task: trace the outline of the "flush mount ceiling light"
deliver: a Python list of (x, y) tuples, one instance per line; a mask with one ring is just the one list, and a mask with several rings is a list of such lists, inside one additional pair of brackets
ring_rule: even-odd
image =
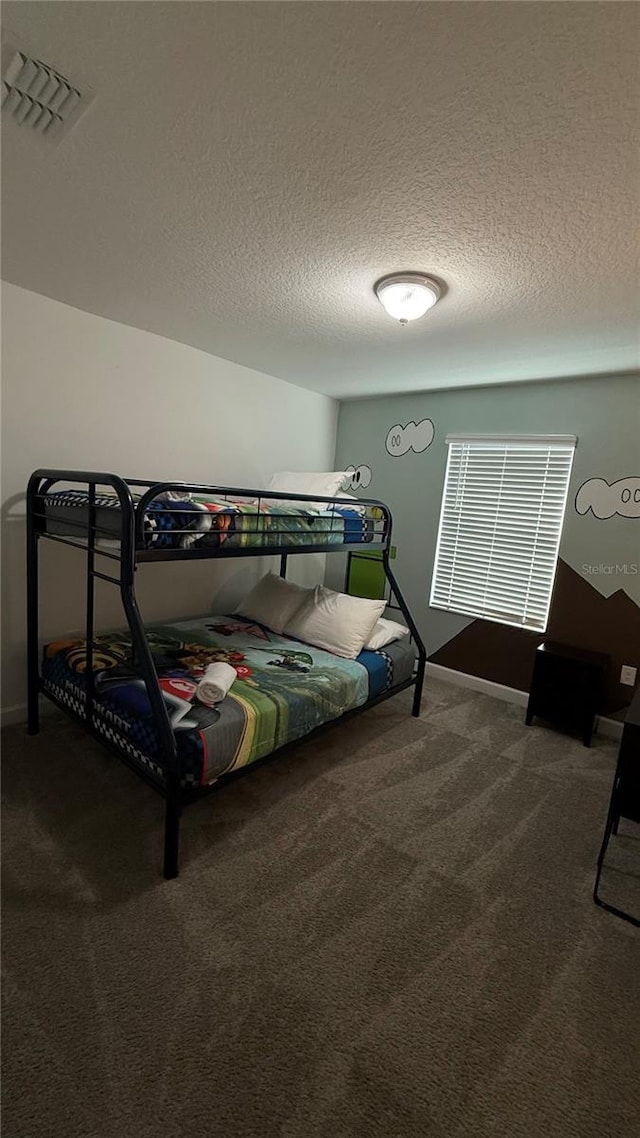
[(404, 325), (423, 316), (438, 300), (441, 294), (440, 285), (432, 278), (424, 273), (414, 272), (390, 274), (378, 280), (374, 286), (374, 292), (389, 315)]

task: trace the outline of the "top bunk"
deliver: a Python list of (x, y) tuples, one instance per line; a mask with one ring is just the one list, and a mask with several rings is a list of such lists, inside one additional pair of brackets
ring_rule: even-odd
[(34, 534), (85, 550), (90, 548), (107, 557), (143, 562), (315, 553), (342, 552), (366, 545), (368, 550), (389, 550), (391, 535), (391, 513), (385, 504), (373, 499), (314, 495), (169, 481), (158, 482), (126, 478), (106, 472), (41, 469), (32, 473), (27, 489), (27, 521)]

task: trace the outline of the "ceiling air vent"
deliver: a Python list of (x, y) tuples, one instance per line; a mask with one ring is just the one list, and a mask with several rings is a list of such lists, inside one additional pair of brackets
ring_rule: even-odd
[(50, 139), (61, 137), (82, 114), (89, 102), (75, 86), (52, 66), (27, 55), (18, 49), (12, 55), (2, 74), (2, 111), (8, 114), (19, 124), (30, 128)]

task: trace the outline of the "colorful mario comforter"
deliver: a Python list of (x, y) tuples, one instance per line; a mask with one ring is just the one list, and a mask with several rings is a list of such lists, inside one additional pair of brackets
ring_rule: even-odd
[[(236, 547), (316, 545), (369, 542), (373, 540), (379, 510), (337, 505), (323, 510), (281, 504), (270, 499), (253, 502), (167, 493), (151, 501), (146, 509), (143, 521), (144, 547), (152, 549), (178, 549)], [(48, 532), (79, 537), (89, 523), (89, 498), (86, 491), (65, 490), (49, 492), (43, 498)], [(118, 498), (111, 494), (97, 494), (95, 503), (97, 535), (102, 538), (118, 540), (120, 535), (120, 508)]]
[[(407, 637), (376, 652), (363, 651), (356, 660), (348, 660), (277, 634), (236, 616), (212, 616), (148, 628), (147, 635), (176, 738), (183, 786), (207, 785), (224, 773), (254, 761), (411, 677), (415, 652)], [(114, 633), (96, 638), (93, 661), (95, 692), (93, 727), (111, 744), (160, 780), (164, 775), (156, 728), (145, 687), (134, 669), (129, 633)], [(84, 716), (86, 689), (86, 649), (84, 640), (59, 640), (45, 646), (42, 671), (43, 687), (58, 703), (79, 716)], [(198, 702), (195, 689), (208, 663), (219, 660), (227, 661), (236, 669), (237, 677), (225, 699), (213, 709)]]

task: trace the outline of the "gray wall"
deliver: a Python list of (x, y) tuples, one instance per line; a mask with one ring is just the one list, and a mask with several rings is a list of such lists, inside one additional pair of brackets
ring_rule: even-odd
[[(574, 500), (581, 485), (598, 477), (612, 483), (635, 476), (636, 498), (640, 497), (640, 385), (639, 377), (612, 377), (392, 396), (342, 403), (339, 416), (336, 459), (338, 468), (366, 464), (372, 469), (370, 487), (360, 493), (385, 500), (393, 510), (398, 576), (424, 635), (430, 655), (472, 623), (470, 619), (428, 608), (428, 602), (447, 452), (445, 437), (449, 432), (516, 433), (565, 433), (579, 436), (560, 551), (560, 558), (606, 598), (621, 588), (635, 605), (640, 605), (640, 505), (622, 505), (621, 485), (603, 495), (583, 490), (579, 504), (583, 509), (592, 499), (599, 514), (617, 508), (636, 516), (595, 517), (593, 509), (578, 514)], [(394, 457), (386, 450), (385, 441), (391, 426), (419, 422), (428, 417), (434, 424), (434, 439), (425, 451)]]

